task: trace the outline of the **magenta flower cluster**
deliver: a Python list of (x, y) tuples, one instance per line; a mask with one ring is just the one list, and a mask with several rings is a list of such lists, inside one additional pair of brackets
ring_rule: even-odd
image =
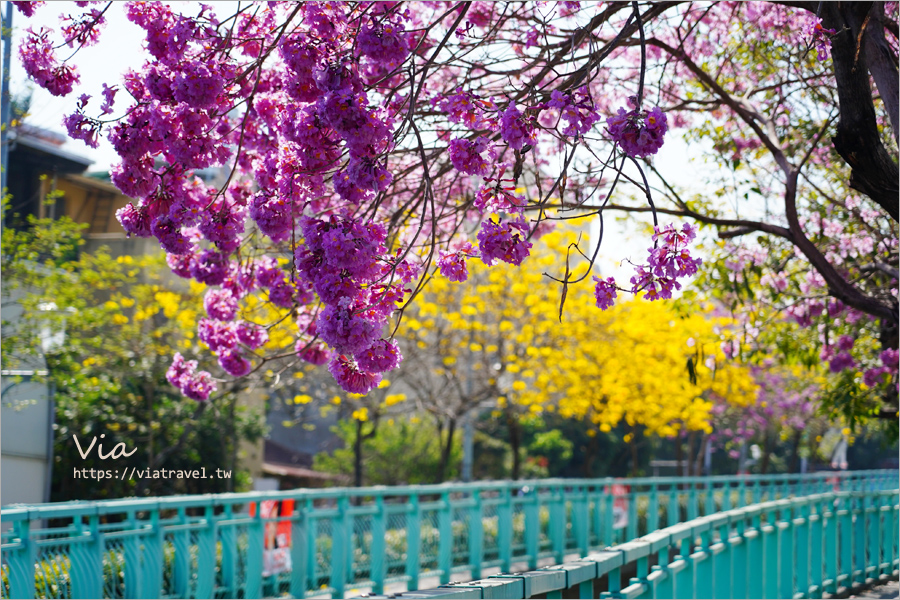
[(529, 255), (532, 244), (526, 239), (529, 227), (523, 216), (516, 219), (499, 223), (491, 219), (486, 220), (478, 234), (479, 247), (481, 251), (481, 258), (484, 263), (489, 266), (493, 264), (496, 259), (510, 264), (519, 265)]
[(618, 144), (627, 155), (633, 157), (645, 157), (656, 154), (664, 142), (664, 136), (667, 130), (667, 116), (656, 106), (646, 114), (637, 108), (628, 111), (624, 108), (620, 108), (617, 114), (607, 118), (607, 126), (611, 139)]
[(831, 40), (831, 36), (836, 35), (836, 31), (822, 26), (820, 18), (815, 18), (810, 21), (808, 25), (804, 28), (804, 33), (809, 40), (810, 45), (815, 47), (817, 51), (817, 57), (819, 61), (824, 61), (828, 59)]
[(217, 389), (215, 383), (208, 372), (196, 370), (198, 363), (194, 361), (186, 361), (180, 353), (176, 353), (166, 375), (169, 382), (183, 393), (187, 397), (199, 401), (207, 401), (211, 392)]
[(468, 276), (468, 271), (466, 261), (466, 257), (474, 255), (474, 249), (471, 243), (465, 242), (462, 247), (453, 252), (440, 251), (437, 263), (442, 275), (454, 282), (463, 282), (467, 280)]
[(703, 260), (691, 256), (689, 246), (696, 236), (696, 228), (689, 223), (685, 223), (680, 230), (671, 224), (661, 228), (655, 226), (653, 238), (654, 247), (650, 248), (647, 263), (635, 266), (635, 275), (630, 278), (631, 287), (627, 290), (618, 287), (613, 277), (603, 279), (594, 277), (596, 306), (604, 310), (612, 306), (617, 296), (616, 290), (628, 291), (634, 294), (644, 293), (647, 300), (671, 299), (674, 291), (682, 289), (678, 279), (695, 275)]
[(579, 136), (588, 133), (596, 122), (600, 120), (600, 116), (593, 104), (591, 97), (586, 88), (582, 88), (574, 93), (564, 93), (558, 90), (552, 90), (551, 99), (547, 104), (548, 107), (558, 109), (561, 119), (567, 123), (562, 133), (567, 136)]
[(74, 68), (58, 61), (49, 38), (50, 32), (42, 27), (37, 33), (30, 28), (26, 30), (27, 35), (20, 47), (19, 54), (26, 72), (36, 83), (56, 96), (63, 96), (72, 92), (74, 84), (79, 81), (79, 77)]
[[(391, 341), (380, 339), (388, 319), (405, 293), (399, 284), (385, 285), (379, 282), (390, 273), (390, 260), (385, 255), (386, 230), (381, 226), (373, 223), (365, 224), (349, 216), (334, 217), (325, 220), (306, 217), (301, 219), (303, 242), (296, 247), (294, 265), (300, 277), (309, 282), (324, 306), (314, 324), (314, 332), (335, 351), (329, 367), (336, 380), (347, 390), (361, 390), (364, 381), (376, 386), (383, 372), (395, 368), (401, 359), (399, 347)], [(305, 344), (300, 349), (301, 354), (318, 362), (322, 357), (315, 347)], [(414, 271), (407, 270), (407, 276), (414, 276)], [(353, 393), (367, 393), (370, 389)]]
[(456, 169), (466, 174), (487, 177), (492, 169), (491, 161), (495, 158), (491, 149), (489, 139), (481, 136), (472, 141), (462, 138), (455, 139), (450, 142), (448, 150), (451, 162)]
[(510, 148), (517, 150), (521, 150), (525, 144), (533, 145), (536, 141), (533, 117), (529, 117), (517, 108), (515, 104), (511, 104), (508, 108), (501, 113), (499, 130), (503, 140), (507, 142)]
[[(292, 314), (299, 330), (293, 348), (302, 361), (325, 364), (345, 390), (366, 393), (401, 361), (400, 347), (385, 335), (389, 319), (408, 296), (421, 267), (417, 253), (425, 238), (440, 246), (437, 267), (454, 282), (467, 279), (466, 259), (478, 256), (488, 266), (498, 261), (518, 265), (530, 254), (532, 225), (524, 216), (527, 200), (519, 188), (522, 161), (541, 163), (539, 135), (583, 137), (600, 118), (587, 88), (552, 92), (548, 102), (477, 95), (448, 78), (441, 88), (424, 81), (408, 90), (399, 84), (407, 79), (411, 56), (426, 56), (436, 43), (420, 16), (433, 8), (426, 3), (265, 3), (220, 22), (212, 5), (202, 5), (189, 17), (160, 1), (123, 3), (127, 18), (143, 31), (148, 61), (125, 75), (118, 86), (104, 86), (100, 103), (82, 95), (75, 111), (63, 119), (70, 136), (95, 147), (105, 134), (121, 161), (110, 170), (112, 182), (134, 201), (116, 213), (127, 235), (157, 239), (174, 274), (210, 286), (203, 300), (207, 316), (198, 322), (198, 334), (226, 373), (239, 377), (261, 367), (269, 332), (265, 326), (242, 320), (240, 305), (251, 293)], [(446, 117), (451, 129), (434, 128), (435, 138), (448, 145), (447, 166), (434, 183), (440, 194), (468, 200), (463, 210), (480, 222), (476, 245), (454, 241), (460, 223), (441, 213), (445, 206), (417, 206), (409, 168), (420, 156), (394, 144), (418, 126), (409, 121), (411, 102), (428, 102)], [(75, 68), (55, 56), (57, 47), (94, 45), (102, 31), (105, 11), (85, 6), (82, 15), (62, 18), (62, 43), (51, 43), (51, 30), (29, 31), (18, 50), (29, 75), (53, 94), (68, 95), (79, 79)], [(171, 381), (188, 396), (205, 399), (214, 387), (211, 375), (179, 356), (173, 364)], [(479, 3), (470, 10), (466, 30), (487, 25), (494, 8)], [(641, 127), (652, 133), (665, 131), (665, 117), (656, 109)], [(214, 187), (196, 176), (197, 171), (223, 167), (224, 175)], [(560, 128), (545, 127), (540, 114), (559, 114)], [(20, 11), (29, 16), (40, 3), (17, 3)], [(287, 265), (269, 257), (278, 253), (292, 257)], [(116, 98), (128, 100), (112, 118)]]

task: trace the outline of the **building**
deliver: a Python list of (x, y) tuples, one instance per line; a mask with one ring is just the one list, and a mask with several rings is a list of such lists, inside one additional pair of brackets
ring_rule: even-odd
[[(115, 212), (131, 201), (109, 182), (105, 174), (86, 174), (90, 160), (66, 150), (63, 146), (67, 139), (64, 135), (22, 125), (11, 135), (8, 164), (8, 187), (12, 200), (10, 213), (18, 213), (22, 218), (9, 220), (3, 225), (15, 228), (24, 227), (28, 214), (40, 218), (59, 218), (65, 215), (77, 222), (87, 224), (84, 250), (90, 252), (106, 245), (113, 256), (137, 256), (161, 251), (155, 239), (127, 237), (115, 217)], [(0, 505), (19, 503), (39, 503), (49, 501), (53, 450), (53, 390), (34, 378), (46, 374), (46, 365), (38, 360), (22, 361), (12, 365), (2, 365), (2, 430), (0, 434)], [(240, 449), (240, 467), (258, 479), (263, 473), (263, 444), (261, 440), (258, 444), (246, 444)], [(4, 326), (14, 327), (23, 310), (14, 295), (4, 294), (2, 308)], [(241, 397), (240, 401), (260, 408), (264, 402), (258, 392)], [(61, 343), (62, 332), (48, 333), (45, 344)], [(58, 310), (49, 301), (47, 310)]]

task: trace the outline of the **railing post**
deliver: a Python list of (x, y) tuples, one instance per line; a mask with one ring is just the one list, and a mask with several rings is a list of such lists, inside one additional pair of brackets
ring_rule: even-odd
[(692, 561), (694, 569), (695, 597), (701, 599), (713, 598), (715, 589), (714, 580), (716, 576), (715, 569), (713, 564), (714, 558), (711, 550), (712, 540), (712, 530), (708, 530), (700, 533), (701, 545), (700, 550), (695, 550), (694, 554), (702, 553), (705, 556), (698, 562), (696, 559)]
[(866, 498), (857, 492), (856, 501), (857, 499), (857, 514), (854, 541), (855, 548), (854, 557), (854, 568), (852, 580), (864, 585), (866, 577), (866, 563), (865, 556), (866, 550), (867, 532), (866, 519), (867, 521), (866, 506)]
[(558, 565), (564, 561), (565, 547), (566, 524), (565, 503), (562, 493), (562, 489), (558, 486), (553, 486), (551, 498), (549, 505), (550, 514), (549, 531), (551, 543), (551, 548), (554, 554), (554, 559)]
[(745, 540), (747, 540), (746, 557), (744, 569), (747, 583), (744, 589), (747, 598), (764, 598), (764, 581), (767, 565), (762, 529), (758, 523), (753, 525), (751, 531), (745, 531)]
[(669, 487), (667, 502), (667, 513), (666, 526), (668, 527), (677, 524), (681, 522), (681, 518), (679, 492), (677, 483), (672, 483)]
[[(173, 562), (173, 581), (174, 595), (181, 597), (188, 597), (190, 592), (189, 587), (189, 583), (191, 568), (190, 543), (190, 534), (188, 530), (181, 528), (172, 532), (172, 542), (174, 551)], [(183, 507), (179, 507), (177, 511), (178, 517), (178, 525), (184, 525), (188, 524), (189, 520)]]
[[(440, 581), (441, 585), (449, 583), (452, 567), (453, 529), (452, 531), (452, 509), (449, 491), (443, 491), (441, 495), (441, 506), (438, 512), (439, 545), (438, 554), (438, 567), (441, 572), (440, 577)], [(379, 496), (378, 500), (382, 502), (378, 512), (383, 512), (383, 499)], [(383, 593), (383, 585), (374, 593), (379, 594)]]
[(854, 569), (853, 556), (853, 499), (848, 495), (842, 497), (842, 502), (846, 501), (846, 507), (838, 512), (840, 540), (840, 566), (839, 577), (843, 576), (845, 579), (846, 587), (852, 587)]
[(212, 504), (207, 504), (204, 511), (205, 526), (197, 532), (197, 577), (196, 598), (212, 598), (214, 594), (216, 571), (216, 547), (214, 513)]
[(307, 552), (307, 569), (309, 581), (309, 589), (316, 590), (319, 586), (320, 575), (325, 575), (324, 573), (320, 574), (318, 567), (318, 555), (319, 551), (318, 544), (318, 518), (313, 516), (314, 502), (310, 499), (306, 504), (307, 538), (306, 536)]
[(891, 555), (892, 559), (890, 568), (893, 570), (895, 566), (900, 566), (900, 498), (894, 500), (893, 494), (891, 497), (892, 525), (892, 530), (889, 535), (891, 542), (892, 550)]
[(587, 493), (587, 488), (579, 487), (572, 501), (572, 525), (577, 548), (582, 556), (588, 555), (589, 550), (590, 529), (589, 508)]
[(164, 562), (163, 551), (163, 530), (160, 522), (158, 506), (150, 509), (149, 518), (149, 530), (147, 535), (143, 537), (143, 565), (144, 574), (142, 580), (141, 598), (160, 598), (162, 593)]
[(809, 569), (811, 586), (815, 586), (814, 597), (821, 597), (823, 592), (824, 572), (824, 556), (825, 546), (824, 523), (824, 513), (825, 511), (824, 500), (818, 499), (815, 503), (816, 513), (809, 516), (810, 540), (810, 562)]
[(649, 495), (649, 503), (647, 517), (647, 525), (648, 533), (657, 530), (659, 527), (659, 499), (658, 486), (655, 482), (651, 484)]
[(873, 569), (872, 576), (877, 579), (880, 572), (880, 566), (881, 560), (880, 556), (881, 544), (881, 499), (880, 495), (873, 495), (870, 499), (870, 513), (869, 524), (867, 528), (867, 534), (869, 538), (869, 563), (867, 566), (867, 577), (869, 568)]
[(251, 522), (247, 527), (248, 540), (247, 547), (247, 554), (244, 560), (244, 598), (259, 598), (262, 594), (262, 579), (265, 523), (262, 517), (261, 501), (258, 501), (256, 512)]
[(15, 523), (16, 536), (20, 541), (21, 547), (16, 551), (9, 551), (7, 555), (8, 577), (10, 589), (10, 598), (35, 598), (35, 545), (30, 536), (30, 515), (24, 519)]
[(791, 506), (784, 506), (779, 517), (778, 527), (779, 549), (780, 556), (779, 560), (778, 593), (778, 598), (793, 598), (793, 582), (794, 574), (797, 570), (794, 542), (795, 530)]
[(533, 570), (537, 568), (539, 551), (540, 525), (540, 496), (539, 487), (535, 486), (531, 492), (533, 496), (524, 503), (525, 527), (524, 533), (529, 569)]
[(706, 516), (711, 515), (717, 512), (715, 500), (715, 488), (714, 481), (708, 478), (705, 484), (706, 489), (705, 514)]
[(628, 503), (628, 522), (626, 528), (626, 541), (630, 541), (637, 538), (640, 535), (638, 529), (638, 514), (637, 505), (639, 496), (635, 488), (635, 485), (630, 485), (628, 495), (627, 493)]
[(742, 514), (734, 524), (735, 534), (737, 543), (730, 548), (732, 558), (731, 562), (732, 570), (732, 598), (748, 598), (748, 575), (749, 545), (752, 538), (747, 536), (746, 529), (746, 517)]
[[(333, 589), (335, 597), (343, 597), (347, 578), (348, 567), (346, 563), (347, 551), (347, 525), (349, 505), (349, 498), (346, 492), (342, 492), (337, 499), (337, 506), (338, 514), (331, 523), (331, 539), (332, 543), (331, 554), (331, 562), (330, 585)], [(407, 535), (409, 530), (407, 526)]]
[(884, 496), (884, 504), (882, 508), (883, 518), (883, 526), (881, 530), (881, 539), (882, 543), (881, 554), (881, 564), (882, 566), (881, 573), (885, 575), (890, 575), (893, 570), (893, 561), (895, 557), (893, 546), (894, 528), (894, 502), (892, 496)]
[(408, 577), (408, 583), (409, 589), (413, 590), (418, 589), (420, 568), (421, 524), (421, 514), (419, 496), (418, 492), (415, 491), (409, 495), (409, 509), (407, 517), (407, 553), (406, 574)]
[(473, 505), (470, 510), (469, 527), (469, 557), (471, 565), (471, 576), (476, 580), (481, 578), (481, 573), (483, 558), (483, 522), (482, 501), (479, 488), (472, 488), (472, 495)]
[[(291, 560), (292, 568), (290, 586), (290, 593), (293, 598), (304, 598), (310, 586), (309, 581), (310, 574), (308, 569), (309, 555), (308, 557), (309, 547), (308, 540), (311, 534), (309, 528), (308, 515), (311, 508), (311, 501), (299, 498), (295, 499), (295, 509), (296, 513), (293, 517), (291, 524)], [(232, 532), (227, 539), (233, 540), (233, 528), (230, 527), (224, 531), (220, 530), (222, 534), (223, 568), (225, 563), (225, 554), (226, 538), (224, 534), (228, 531)], [(231, 594), (237, 595), (235, 589)]]
[[(384, 594), (384, 581), (386, 573), (386, 533), (387, 517), (383, 492), (379, 492), (375, 499), (376, 511), (373, 516), (372, 529), (371, 555), (370, 559), (371, 577), (374, 583), (373, 590), (374, 594)], [(451, 532), (449, 543), (452, 544), (452, 534)]]
[(593, 528), (596, 535), (596, 546), (601, 547), (605, 546), (604, 517), (604, 501), (603, 486), (593, 487), (592, 500), (593, 511), (591, 512), (592, 516)]
[(800, 516), (792, 519), (792, 527), (795, 549), (795, 553), (796, 567), (795, 571), (796, 583), (798, 590), (804, 597), (808, 597), (810, 584), (810, 528), (809, 524), (810, 512), (808, 504), (804, 504), (800, 509)]
[(652, 571), (662, 570), (667, 572), (667, 577), (659, 582), (655, 581), (651, 584), (651, 588), (649, 596), (653, 598), (673, 598), (675, 589), (673, 580), (674, 574), (669, 571), (670, 557), (669, 546), (667, 545), (657, 551), (657, 564), (653, 566)]
[(693, 540), (687, 538), (683, 538), (680, 543), (678, 553), (674, 559), (685, 561), (686, 567), (681, 569), (675, 576), (673, 583), (674, 585), (674, 598), (694, 598), (695, 591), (691, 553)]
[(616, 543), (615, 523), (614, 514), (615, 498), (612, 489), (612, 483), (608, 487), (609, 492), (605, 494), (604, 521), (604, 538), (601, 545), (612, 545)]
[(823, 504), (824, 532), (824, 550), (825, 554), (824, 575), (823, 581), (829, 581), (829, 585), (823, 585), (823, 591), (833, 595), (837, 592), (839, 571), (838, 568), (838, 549), (837, 526), (838, 520), (837, 513), (837, 509), (834, 505), (834, 496), (829, 494)]
[(613, 597), (618, 597), (618, 594), (621, 590), (621, 567), (615, 567), (608, 572), (607, 577), (607, 587), (609, 594)]
[[(222, 544), (221, 553), (221, 572), (222, 584), (228, 595), (238, 596), (239, 590), (239, 585), (237, 581), (237, 545), (236, 526), (229, 524), (219, 525), (219, 538)], [(229, 504), (224, 507), (224, 519), (229, 520), (233, 519), (233, 506)], [(302, 538), (292, 531), (292, 543), (295, 547), (302, 542)], [(298, 568), (296, 562), (291, 562), (294, 570)]]
[(512, 544), (512, 518), (511, 491), (508, 486), (502, 489), (500, 493), (502, 502), (497, 507), (497, 517), (498, 521), (497, 538), (501, 572), (505, 573), (510, 571), (511, 564)]
[[(141, 536), (132, 535), (122, 539), (124, 564), (124, 596), (131, 598), (142, 598), (143, 587), (142, 582), (144, 574), (144, 569), (142, 565)], [(128, 529), (134, 531), (139, 529), (140, 525), (133, 510), (127, 510), (127, 517)]]
[(99, 527), (99, 517), (93, 513), (89, 518), (87, 533), (82, 531), (83, 525), (81, 516), (76, 517), (79, 532), (89, 540), (83, 543), (70, 545), (69, 551), (71, 564), (70, 573), (73, 598), (101, 598), (103, 594), (103, 542)]
[(689, 485), (690, 487), (688, 500), (687, 519), (689, 521), (696, 519), (699, 515), (698, 496), (696, 487), (697, 483), (695, 479), (691, 479)]
[(780, 559), (779, 534), (779, 524), (777, 519), (775, 510), (772, 510), (767, 513), (767, 518), (766, 525), (762, 527), (764, 537), (763, 541), (764, 563), (763, 583), (764, 591), (763, 597), (768, 598), (779, 598), (778, 581)]

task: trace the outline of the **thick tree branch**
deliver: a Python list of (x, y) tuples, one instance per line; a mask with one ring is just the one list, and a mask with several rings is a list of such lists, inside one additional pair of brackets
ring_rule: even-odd
[[(870, 197), (896, 221), (898, 220), (898, 199), (900, 195), (900, 171), (897, 164), (885, 148), (878, 130), (867, 65), (869, 64), (868, 43), (858, 46), (857, 41), (864, 21), (872, 8), (872, 3), (823, 3), (822, 14), (824, 26), (838, 32), (832, 38), (832, 56), (840, 107), (840, 116), (836, 134), (833, 139), (834, 147), (851, 168), (850, 187)], [(879, 56), (879, 74), (884, 66)], [(896, 69), (893, 76), (896, 81)]]
[(885, 14), (884, 3), (880, 1), (874, 3), (870, 15), (870, 22), (865, 31), (864, 38), (869, 71), (875, 82), (889, 118), (895, 142), (898, 142), (900, 131), (900, 105), (900, 85), (898, 85), (898, 70), (896, 62), (897, 57), (893, 53), (884, 36), (885, 22)]
[(894, 308), (864, 294), (841, 276), (827, 258), (803, 232), (800, 222), (796, 203), (798, 172), (794, 170), (789, 176), (786, 182), (785, 193), (785, 212), (794, 244), (813, 266), (823, 277), (829, 289), (829, 294), (846, 305), (857, 309), (866, 314), (894, 323), (898, 322), (898, 316)]

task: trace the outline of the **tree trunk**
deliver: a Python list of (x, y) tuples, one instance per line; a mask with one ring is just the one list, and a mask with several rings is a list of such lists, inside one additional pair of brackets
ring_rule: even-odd
[(695, 476), (703, 476), (703, 465), (706, 448), (709, 442), (709, 435), (704, 434), (697, 451), (696, 457), (694, 460), (694, 470)]
[(507, 422), (510, 438), (510, 444), (512, 452), (512, 470), (511, 479), (516, 480), (520, 479), (521, 467), (521, 458), (520, 453), (521, 439), (521, 435), (519, 423), (515, 416), (508, 412), (507, 417)]
[(762, 455), (760, 465), (760, 474), (763, 475), (767, 474), (770, 462), (771, 452), (771, 442), (769, 432), (765, 432), (764, 437), (764, 441)]
[[(456, 422), (456, 418), (450, 418), (449, 423), (446, 441), (441, 445), (441, 454), (439, 463), (436, 483), (441, 483), (446, 480), (449, 463), (452, 454), (453, 442), (455, 434)], [(442, 436), (439, 434), (439, 444), (442, 444)]]
[(362, 487), (363, 470), (362, 457), (363, 433), (362, 434), (363, 422), (358, 420), (356, 421), (356, 436), (354, 442), (354, 483), (355, 487)]
[(677, 435), (674, 440), (675, 445), (676, 467), (676, 476), (684, 476), (685, 474), (683, 469), (684, 465), (683, 446), (681, 436)]
[(593, 475), (593, 469), (592, 469), (598, 449), (598, 435), (589, 438), (585, 454), (585, 461), (583, 467), (583, 476), (590, 479)]
[(893, 135), (895, 142), (900, 142), (900, 99), (900, 87), (898, 87), (898, 68), (894, 62), (891, 50), (885, 38), (884, 33), (886, 16), (884, 2), (878, 1), (873, 4), (873, 8), (869, 13), (871, 20), (864, 33), (868, 67), (879, 91), (879, 95), (884, 105), (890, 121)]
[(788, 469), (788, 473), (795, 473), (799, 472), (799, 450), (802, 437), (802, 430), (798, 430), (795, 434), (792, 442), (791, 455), (789, 462)]
[(697, 432), (692, 430), (688, 436), (687, 445), (686, 457), (687, 465), (687, 476), (690, 477), (694, 476), (693, 467), (693, 462), (692, 458), (693, 454), (694, 441), (696, 440)]
[[(880, 26), (877, 17), (871, 20), (873, 4), (869, 2), (822, 2), (822, 25), (837, 32), (831, 38), (831, 52), (839, 103), (839, 120), (836, 134), (832, 140), (834, 147), (851, 169), (850, 187), (868, 196), (883, 208), (896, 224), (898, 217), (898, 197), (900, 190), (898, 183), (898, 166), (885, 148), (878, 131), (870, 79), (868, 49), (877, 47), (879, 54), (873, 57), (877, 67), (886, 67), (882, 52), (886, 50), (877, 38), (862, 40), (863, 28)], [(889, 73), (877, 68), (873, 71), (880, 80), (891, 77)], [(891, 71), (896, 79), (896, 66)]]
[(633, 426), (629, 442), (631, 457), (631, 467), (630, 472), (632, 477), (637, 477), (638, 469), (638, 460), (637, 435), (637, 430), (636, 426)]

